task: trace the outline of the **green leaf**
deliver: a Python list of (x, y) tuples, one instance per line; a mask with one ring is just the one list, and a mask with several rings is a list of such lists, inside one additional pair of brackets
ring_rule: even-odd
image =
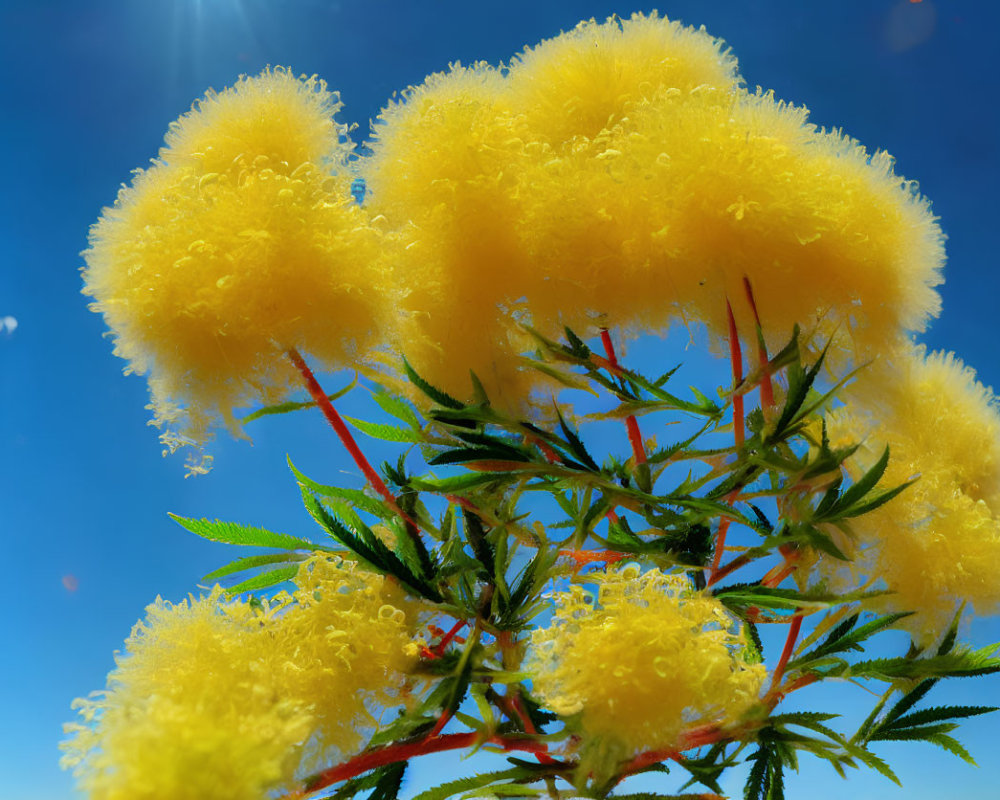
[(938, 723), (940, 724), (913, 727), (893, 730), (880, 729), (872, 734), (869, 741), (906, 741), (929, 740), (933, 736), (949, 733), (957, 728), (957, 724), (951, 723)]
[(884, 724), (879, 728), (883, 731), (896, 730), (950, 720), (976, 716), (997, 711), (998, 707), (982, 706), (942, 706), (920, 710), (908, 715), (896, 718), (888, 724)]
[(271, 588), (279, 584), (294, 579), (298, 573), (298, 566), (289, 566), (262, 572), (255, 576), (226, 589), (227, 594), (236, 595), (251, 591), (256, 591)]
[(978, 766), (976, 762), (971, 755), (959, 741), (952, 737), (944, 733), (940, 733), (927, 737), (926, 741), (936, 745), (957, 756), (971, 765)]
[(403, 399), (384, 390), (380, 390), (373, 393), (373, 398), (382, 410), (389, 415), (406, 423), (416, 430), (422, 429), (421, 419), (412, 405)]
[(270, 531), (264, 528), (254, 527), (216, 520), (185, 518), (170, 512), (168, 515), (186, 529), (209, 540), (244, 546), (253, 546), (293, 550), (316, 550), (327, 549), (308, 540)]
[[(283, 414), (317, 406), (313, 400), (304, 402), (286, 402), (261, 408), (241, 418), (240, 423), (244, 425), (262, 417), (270, 415)], [(345, 395), (357, 385), (357, 375), (351, 383), (334, 393), (327, 396), (331, 402)]]
[(385, 766), (381, 768), (373, 791), (367, 800), (396, 800), (401, 786), (403, 777), (409, 762), (405, 761), (400, 761)]
[(203, 576), (202, 581), (211, 581), (253, 568), (270, 564), (297, 562), (305, 560), (308, 556), (304, 554), (289, 553), (268, 554), (239, 558)]
[(378, 423), (374, 423), (359, 419), (347, 416), (343, 417), (361, 432), (375, 439), (404, 443), (412, 443), (423, 442), (425, 438), (421, 432), (390, 425)]
[(445, 494), (451, 494), (474, 488), (499, 481), (501, 477), (492, 473), (471, 472), (445, 478), (412, 478), (410, 484), (415, 490)]
[(555, 408), (561, 429), (569, 447), (571, 453), (587, 467), (594, 472), (599, 472), (599, 467), (584, 446), (582, 441), (577, 433), (572, 427), (568, 425), (561, 410), (557, 405)]
[(852, 630), (859, 616), (854, 615), (843, 622), (829, 634), (825, 640), (812, 650), (789, 662), (788, 669), (799, 668), (821, 658), (847, 651), (862, 651), (860, 643), (883, 630), (890, 628), (902, 619), (912, 615), (908, 612), (884, 615)]
[(526, 463), (530, 463), (530, 459), (521, 452), (513, 449), (494, 447), (471, 447), (467, 448), (458, 448), (440, 453), (432, 458), (427, 463), (432, 466), (452, 464), (461, 464), (476, 461), (492, 461)]
[(392, 575), (406, 585), (416, 594), (435, 602), (443, 602), (440, 593), (426, 580), (416, 575), (383, 543), (374, 535), (364, 538), (352, 530), (328, 511), (318, 499), (306, 488), (302, 486), (301, 491), (303, 502), (310, 514), (331, 537), (379, 571)]
[(411, 800), (445, 800), (458, 794), (490, 786), (503, 781), (530, 781), (540, 780), (541, 776), (533, 773), (522, 767), (514, 768), (484, 773), (447, 782), (431, 789), (426, 790), (414, 796)]
[(906, 657), (875, 659), (849, 665), (843, 664), (821, 671), (824, 675), (832, 677), (861, 677), (892, 681), (899, 679), (909, 679), (947, 677), (969, 677), (1000, 672), (1000, 659), (995, 657), (996, 647), (992, 646), (976, 650), (957, 650), (945, 655), (922, 658), (910, 658)]
[(878, 461), (857, 481), (842, 494), (837, 507), (848, 508), (866, 496), (877, 484), (883, 475), (889, 462), (890, 450), (887, 445)]
[(404, 356), (403, 361), (404, 369), (409, 380), (426, 395), (439, 405), (447, 408), (456, 409), (463, 409), (466, 405), (424, 380), (413, 368)]
[(361, 490), (321, 484), (306, 476), (296, 468), (288, 456), (287, 462), (298, 483), (318, 495), (345, 501), (357, 509), (363, 511), (383, 520), (395, 517), (395, 512), (389, 509), (380, 501), (367, 495)]
[[(928, 679), (919, 682), (914, 688), (904, 694), (894, 705), (882, 720), (876, 725), (874, 720), (870, 720), (866, 730), (864, 730), (863, 737), (866, 741), (871, 731), (879, 727), (892, 723), (907, 712), (929, 692), (938, 681), (934, 679)], [(889, 698), (887, 694), (881, 705)]]

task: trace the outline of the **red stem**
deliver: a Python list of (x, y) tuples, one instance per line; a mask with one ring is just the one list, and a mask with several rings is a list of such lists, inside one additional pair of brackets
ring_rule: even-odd
[(447, 633), (445, 633), (438, 645), (435, 646), (434, 650), (439, 656), (442, 655), (447, 646), (460, 630), (466, 625), (466, 621), (462, 620), (458, 620), (455, 624)]
[(558, 463), (560, 459), (556, 451), (543, 440), (536, 436), (525, 434), (524, 439), (526, 444), (535, 444), (543, 454), (547, 462), (551, 464)]
[[(362, 753), (346, 762), (319, 773), (309, 780), (306, 794), (311, 794), (338, 782), (346, 780), (381, 766), (407, 760), (412, 757), (468, 747), (476, 743), (480, 734), (475, 732), (429, 736), (415, 742), (388, 745), (378, 749)], [(522, 738), (510, 738), (498, 735), (488, 738), (488, 742), (507, 751), (517, 750), (538, 753), (548, 751), (544, 743)], [(288, 797), (304, 796), (296, 794)]]
[[(721, 559), (721, 551), (718, 551), (714, 560), (713, 568), (707, 581), (707, 586), (711, 586), (741, 567), (751, 562), (752, 559), (744, 553), (730, 561), (726, 566), (719, 568), (718, 563)], [(722, 526), (722, 521), (720, 521), (720, 529)], [(723, 521), (729, 520), (725, 517)]]
[[(647, 459), (638, 423), (634, 415), (629, 415), (626, 419), (626, 426), (636, 465), (646, 464)], [(600, 335), (608, 361), (613, 369), (617, 371), (621, 369), (617, 359), (609, 331), (602, 328)]]
[(743, 379), (742, 354), (737, 327), (731, 305), (727, 298), (726, 304), (727, 308), (731, 364), (734, 384), (733, 407), (733, 414), (734, 436), (737, 448), (741, 447), (744, 441), (744, 408), (743, 395), (735, 391)]
[(397, 500), (363, 454), (343, 420), (332, 404), (303, 358), (295, 348), (289, 348), (287, 354), (302, 376), (310, 395), (321, 410), (341, 441), (365, 476), (372, 488), (386, 500), (398, 512)]
[[(735, 391), (743, 379), (742, 356), (740, 343), (734, 315), (728, 298), (726, 302), (727, 309), (731, 365), (733, 376), (734, 393), (733, 398), (733, 418), (734, 438), (737, 449), (743, 446), (744, 440), (744, 409), (743, 396)], [(725, 543), (730, 521), (726, 516), (720, 519), (716, 539), (716, 546), (709, 577), (710, 582), (718, 579), (716, 575), (718, 571), (725, 548)], [(727, 498), (727, 502), (732, 502), (734, 493)]]
[(791, 621), (782, 653), (778, 663), (773, 674), (770, 692), (774, 692), (780, 684), (784, 674), (785, 668), (793, 652), (802, 624), (802, 617), (797, 611)]
[(428, 734), (426, 738), (429, 740), (437, 737), (448, 722), (452, 718), (452, 714), (445, 710), (438, 719), (433, 729)]
[[(531, 735), (537, 735), (538, 732), (523, 706), (520, 696), (516, 693), (510, 695), (512, 707), (520, 720), (526, 732)], [(545, 752), (538, 752), (536, 756), (539, 762), (549, 764), (555, 763), (555, 760)]]
[(751, 284), (748, 278), (744, 276), (744, 286), (747, 298), (754, 317), (757, 332), (758, 350), (758, 362), (761, 372), (760, 389), (762, 406), (765, 410), (773, 408), (775, 404), (773, 386), (769, 369), (769, 361), (766, 346), (764, 341), (761, 323)]
[(612, 564), (626, 558), (627, 554), (608, 550), (599, 551), (583, 550), (569, 550), (565, 549), (558, 551), (558, 555), (573, 559), (577, 563), (576, 570), (578, 570), (587, 564), (595, 562), (603, 562), (608, 564)]

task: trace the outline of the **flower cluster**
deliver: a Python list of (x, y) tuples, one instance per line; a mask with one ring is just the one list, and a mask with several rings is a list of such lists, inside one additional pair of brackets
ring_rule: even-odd
[(432, 76), (383, 112), (369, 158), (359, 166), (372, 190), (372, 206), (401, 236), (402, 252), (391, 254), (398, 285), (421, 285), (402, 306), (410, 326), (402, 344), (418, 369), (461, 399), (470, 396), (470, 366), (492, 395), (526, 397), (516, 321), (557, 336), (565, 324), (584, 333), (603, 327), (662, 332), (675, 320), (700, 321), (721, 338), (727, 333), (727, 299), (735, 309), (740, 332), (753, 340), (755, 321), (744, 299), (747, 279), (763, 300), (764, 334), (771, 345), (784, 341), (797, 323), (821, 346), (832, 340), (841, 365), (866, 362), (884, 343), (921, 329), (937, 310), (944, 239), (925, 199), (893, 172), (892, 157), (867, 150), (839, 132), (823, 132), (808, 123), (808, 111), (741, 88), (734, 58), (710, 35), (655, 16), (635, 15), (629, 20), (590, 22), (524, 53), (503, 73), (483, 64)]
[(158, 160), (138, 174), (93, 228), (86, 253), (85, 288), (115, 334), (116, 353), (129, 361), (129, 370), (149, 376), (155, 422), (166, 427), (165, 443), (205, 439), (209, 425), (220, 416), (235, 433), (234, 408), (286, 395), (295, 373), (282, 354), (292, 347), (311, 353), (330, 369), (350, 365), (365, 353), (386, 310), (381, 296), (384, 286), (373, 264), (380, 234), (351, 199), (346, 163), (351, 151), (332, 115), (341, 105), (320, 80), (299, 78), (278, 68), (244, 80), (220, 94), (210, 93), (172, 126)]
[(206, 597), (170, 604), (158, 598), (131, 634), (103, 693), (76, 702), (84, 722), (67, 725), (64, 766), (74, 767), (82, 786), (94, 800), (175, 800), (188, 797), (256, 800), (275, 787), (289, 786), (295, 776), (333, 754), (349, 754), (375, 725), (374, 710), (399, 704), (414, 653), (415, 612), (412, 602), (380, 575), (357, 569), (352, 563), (317, 556), (303, 563), (293, 595), (279, 595), (259, 609), (242, 600), (227, 600), (218, 586)]
[[(281, 551), (234, 561), (215, 575), (259, 570), (236, 589), (274, 590), (293, 573), (294, 588), (260, 600), (225, 599), (222, 589), (173, 605), (157, 600), (131, 634), (103, 693), (83, 701), (64, 750), (84, 789), (97, 800), (304, 797), (346, 780), (335, 796), (396, 798), (408, 758), (462, 747), (524, 751), (538, 759), (432, 791), (525, 796), (566, 781), (581, 795), (601, 799), (628, 776), (673, 758), (708, 787), (752, 744), (746, 798), (776, 797), (800, 750), (830, 761), (840, 773), (863, 762), (885, 771), (869, 742), (921, 738), (962, 755), (951, 720), (986, 712), (980, 707), (910, 709), (938, 679), (1000, 672), (1000, 659), (941, 636), (963, 606), (981, 615), (1000, 611), (1000, 416), (993, 396), (959, 360), (908, 343), (938, 310), (943, 233), (915, 186), (896, 175), (891, 157), (809, 123), (807, 110), (744, 87), (734, 58), (718, 39), (654, 14), (588, 22), (524, 52), (502, 67), (458, 64), (405, 91), (383, 109), (363, 157), (334, 118), (341, 104), (320, 80), (271, 69), (204, 98), (170, 128), (158, 159), (126, 186), (91, 231), (84, 281), (131, 371), (148, 375), (154, 416), (168, 446), (203, 442), (219, 420), (238, 435), (237, 407), (286, 400), (301, 380), (368, 482), (368, 493), (313, 481), (294, 469), (306, 507), (333, 546), (230, 523), (178, 520), (206, 538)], [(677, 321), (698, 323), (729, 345), (733, 390), (683, 396), (619, 363), (610, 333), (663, 332)], [(368, 435), (417, 447), (431, 471), (418, 475), (407, 457), (373, 468), (305, 358), (326, 369), (385, 367), (373, 397), (394, 425), (349, 421)], [(831, 731), (819, 712), (771, 712), (789, 693), (828, 678), (889, 683), (871, 716), (853, 736)], [(631, 454), (593, 457), (569, 408), (539, 414), (539, 388), (581, 388), (617, 404), (601, 416), (625, 419)], [(897, 658), (853, 659), (864, 640), (899, 623), (919, 646)], [(691, 435), (666, 448), (639, 430), (667, 414)], [(767, 670), (757, 623), (787, 626), (785, 645)], [(835, 374), (862, 373), (853, 384), (831, 386), (822, 364)], [(559, 520), (531, 520), (542, 495)], [(743, 527), (751, 546), (726, 543), (730, 526)], [(745, 371), (741, 345), (752, 343), (758, 366)], [(937, 638), (936, 658), (917, 658)], [(289, 402), (254, 415), (303, 407)], [(599, 331), (603, 356), (587, 345)]]
[(891, 502), (858, 519), (850, 528), (855, 538), (844, 543), (854, 560), (845, 565), (823, 560), (820, 573), (839, 573), (854, 585), (860, 575), (883, 580), (891, 592), (874, 604), (892, 612), (919, 612), (902, 622), (923, 642), (934, 640), (945, 630), (964, 603), (981, 616), (1000, 612), (1000, 586), (996, 579), (996, 566), (1000, 558), (1000, 412), (991, 391), (976, 381), (974, 372), (951, 354), (926, 352), (923, 348), (906, 348), (889, 357), (859, 388), (846, 407), (831, 415), (828, 422), (831, 437), (844, 443), (863, 441), (863, 446), (852, 462), (856, 477), (872, 466), (888, 446), (890, 457), (883, 480), (888, 487), (914, 481), (905, 492), (905, 502)]
[(553, 595), (554, 610), (550, 627), (533, 630), (526, 666), (533, 676), (534, 690), (550, 709), (563, 716), (580, 714), (580, 728), (589, 737), (612, 739), (630, 756), (644, 750), (678, 747), (681, 730), (700, 724), (732, 724), (756, 704), (767, 670), (746, 653), (745, 643), (731, 617), (717, 600), (692, 592), (688, 579), (653, 568), (643, 573), (634, 565), (586, 576), (599, 585), (596, 601), (581, 585)]
[[(158, 161), (126, 187), (91, 232), (85, 288), (116, 335), (116, 350), (136, 373), (149, 374), (155, 419), (166, 426), (168, 444), (179, 434), (200, 442), (215, 418), (237, 431), (232, 409), (258, 401), (277, 401), (295, 383), (282, 353), (295, 347), (332, 369), (366, 360), (378, 349), (404, 353), (426, 378), (462, 400), (471, 396), (470, 369), (497, 406), (523, 409), (541, 374), (523, 370), (522, 354), (531, 347), (521, 324), (557, 335), (565, 324), (586, 333), (598, 327), (663, 331), (675, 320), (700, 320), (723, 337), (729, 299), (743, 335), (754, 335), (754, 321), (743, 299), (746, 278), (764, 301), (765, 335), (773, 345), (799, 323), (819, 343), (835, 338), (847, 361), (866, 361), (877, 346), (922, 328), (937, 308), (943, 238), (925, 200), (893, 172), (891, 158), (808, 124), (806, 111), (741, 88), (734, 58), (711, 35), (654, 15), (582, 25), (519, 55), (505, 71), (482, 64), (433, 75), (382, 110), (368, 156), (347, 168), (352, 145), (332, 117), (340, 103), (317, 79), (299, 80), (284, 70), (269, 71), (206, 98), (172, 126)], [(365, 179), (372, 200), (363, 209), (349, 198), (351, 169)]]

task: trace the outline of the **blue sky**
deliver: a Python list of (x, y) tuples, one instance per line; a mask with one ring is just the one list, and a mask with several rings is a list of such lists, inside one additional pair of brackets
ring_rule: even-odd
[[(11, 608), (0, 654), (0, 797), (39, 800), (73, 797), (70, 777), (58, 771), (56, 745), (72, 699), (102, 686), (116, 648), (156, 594), (179, 600), (229, 553), (185, 533), (165, 513), (236, 520), (308, 536), (313, 532), (285, 464), (286, 452), (307, 475), (361, 485), (353, 467), (318, 418), (305, 414), (253, 423), (254, 444), (218, 440), (214, 472), (186, 481), (181, 458), (163, 458), (147, 417), (145, 381), (122, 376), (99, 317), (87, 311), (78, 273), (88, 227), (134, 169), (154, 156), (168, 124), (204, 92), (275, 63), (318, 74), (343, 94), (345, 119), (366, 126), (391, 94), (456, 60), (500, 60), (587, 17), (650, 10), (652, 6), (582, 0), (513, 0), (503, 3), (445, 0), (103, 0), (0, 0), (0, 176), (0, 542)], [(955, 349), (991, 385), (1000, 386), (1000, 363), (993, 333), (1000, 278), (996, 269), (998, 109), (994, 53), (1000, 11), (981, 0), (840, 0), (663, 0), (658, 9), (728, 40), (748, 84), (773, 89), (780, 98), (809, 106), (816, 124), (841, 127), (870, 147), (894, 153), (899, 173), (920, 181), (949, 237), (943, 313), (923, 339), (933, 348)], [(805, 763), (802, 776), (789, 782), (789, 796), (825, 800), (850, 795), (863, 798), (985, 797), (1000, 780), (1000, 763), (989, 764), (1000, 729), (1000, 715), (969, 722), (965, 737), (984, 766), (978, 772), (926, 745), (884, 747), (905, 782), (904, 790), (866, 775), (845, 786), (832, 774)], [(937, 700), (1000, 705), (1000, 678), (965, 681)], [(850, 716), (865, 693), (842, 686), (814, 692)], [(973, 640), (1000, 639), (1000, 626), (991, 620), (972, 627)], [(416, 770), (413, 787), (432, 769), (461, 769), (441, 756)], [(693, 357), (667, 338), (666, 361)], [(347, 413), (365, 411), (363, 392), (344, 404)]]

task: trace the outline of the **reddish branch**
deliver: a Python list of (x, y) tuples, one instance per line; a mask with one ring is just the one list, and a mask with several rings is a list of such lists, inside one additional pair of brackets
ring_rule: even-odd
[(802, 624), (802, 616), (796, 611), (791, 621), (782, 653), (773, 674), (771, 686), (771, 692), (773, 692), (780, 686), (786, 666), (794, 650)]
[(744, 285), (746, 296), (754, 317), (757, 333), (758, 355), (758, 362), (761, 373), (760, 384), (760, 392), (762, 407), (766, 412), (775, 405), (773, 387), (769, 367), (769, 361), (766, 347), (763, 337), (762, 327), (751, 284), (748, 278), (744, 276)]
[[(382, 766), (407, 760), (413, 757), (469, 747), (478, 742), (481, 734), (475, 732), (428, 736), (416, 742), (397, 743), (362, 753), (346, 762), (319, 773), (309, 780), (305, 792), (291, 795), (287, 798), (301, 797), (318, 791), (339, 782), (347, 780)], [(523, 751), (535, 753), (545, 753), (548, 747), (543, 743), (518, 737), (496, 735), (489, 738), (487, 742), (506, 751)]]
[(374, 490), (383, 497), (393, 510), (413, 524), (399, 508), (395, 497), (389, 490), (381, 478), (371, 465), (360, 449), (350, 431), (298, 351), (291, 347), (287, 352), (290, 359), (300, 373), (310, 395), (340, 439), (343, 444)]
[[(635, 460), (637, 466), (645, 464), (647, 459), (638, 423), (634, 415), (629, 415), (626, 419), (626, 425), (630, 442)], [(600, 334), (602, 343), (604, 347), (608, 362), (613, 372), (618, 374), (621, 370), (608, 329), (602, 329)]]
[(465, 620), (458, 620), (450, 630), (446, 633), (436, 626), (430, 628), (432, 634), (440, 636), (440, 640), (437, 645), (430, 648), (424, 647), (422, 650), (421, 655), (425, 658), (433, 660), (441, 657), (451, 641), (455, 640), (461, 643), (465, 641), (462, 637), (456, 637), (457, 633), (467, 624)]
[(625, 558), (627, 554), (615, 551), (605, 550), (600, 551), (584, 550), (571, 550), (566, 549), (558, 551), (559, 556), (567, 557), (573, 559), (576, 563), (577, 570), (588, 564), (596, 562), (603, 562), (609, 564), (615, 563)]
[[(514, 691), (510, 696), (510, 700), (511, 706), (524, 727), (525, 732), (531, 735), (537, 735), (538, 732), (526, 710), (524, 708), (519, 694)], [(540, 763), (550, 764), (555, 763), (555, 760), (545, 752), (536, 752), (536, 757)]]
[(733, 398), (733, 422), (735, 443), (737, 448), (742, 447), (744, 440), (744, 408), (743, 395), (738, 389), (743, 380), (743, 369), (742, 354), (737, 327), (731, 304), (727, 299), (726, 304), (727, 310), (731, 365), (733, 376), (734, 391)]

